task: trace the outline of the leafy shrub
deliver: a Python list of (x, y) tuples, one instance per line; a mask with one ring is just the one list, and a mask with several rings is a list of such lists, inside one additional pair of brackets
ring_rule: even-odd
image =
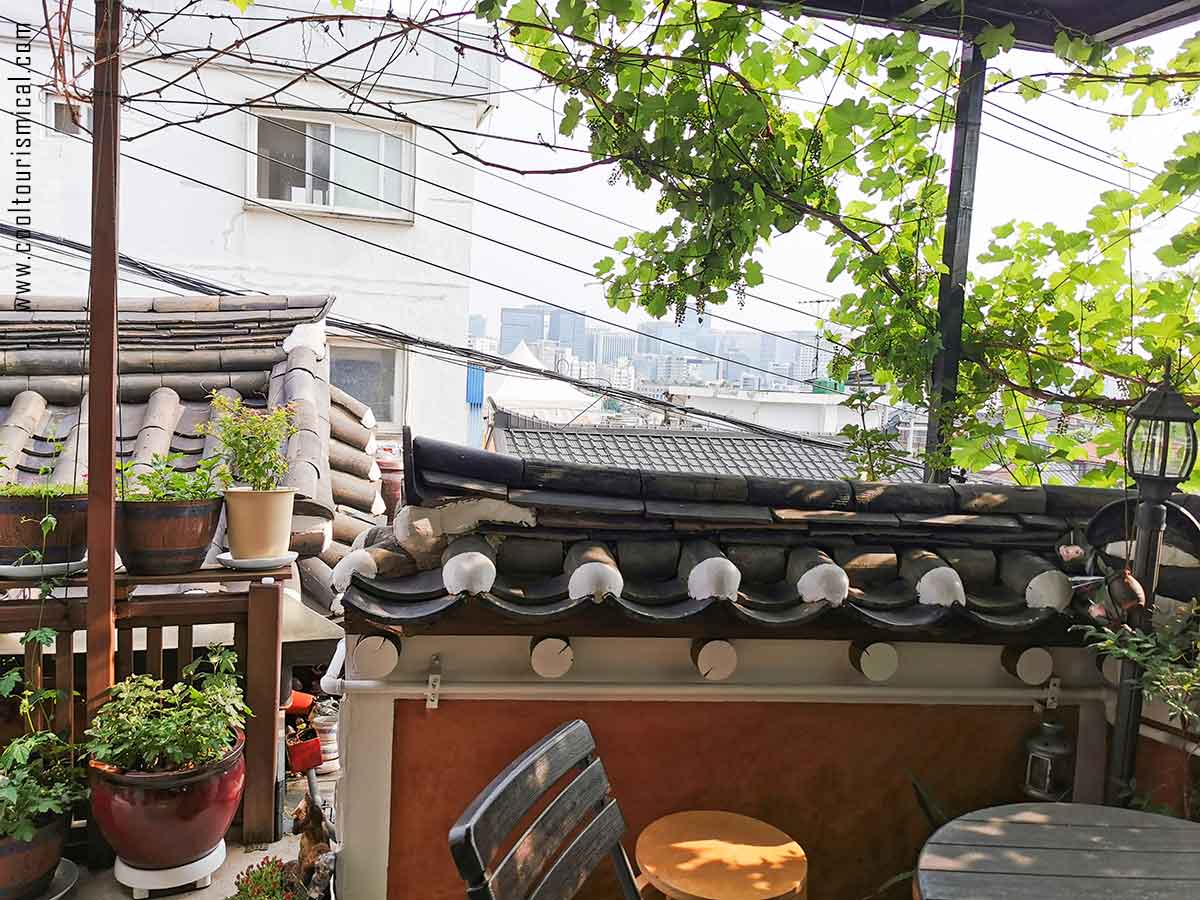
[[(45, 689), (26, 690), (20, 694), (19, 712), (28, 732), (12, 740), (0, 755), (0, 837), (29, 841), (52, 817), (66, 815), (74, 803), (86, 796), (85, 777), (82, 769), (77, 765), (75, 748), (50, 731), (34, 729), (34, 716), (41, 708), (62, 698), (59, 691)], [(0, 676), (0, 697), (11, 698), (21, 677), (20, 669), (12, 669)]]
[(74, 749), (52, 732), (42, 730), (23, 735), (12, 740), (0, 756), (0, 837), (10, 837), (25, 841), (32, 840), (36, 831), (53, 817), (67, 814), (75, 802), (86, 796), (85, 782), (82, 770), (75, 764)]
[(96, 761), (129, 771), (158, 772), (192, 768), (219, 760), (235, 742), (234, 729), (242, 728), (250, 711), (244, 702), (235, 669), (236, 656), (231, 650), (213, 645), (208, 654), (185, 668), (182, 680), (171, 687), (148, 675), (132, 676), (110, 688), (108, 701), (101, 707), (88, 731), (87, 750)]
[(288, 463), (283, 451), (283, 442), (295, 432), (292, 407), (282, 406), (260, 412), (245, 406), (240, 399), (228, 397), (214, 392), (211, 397), (211, 403), (217, 414), (215, 420), (203, 426), (203, 432), (217, 435), (222, 445), (222, 452), (234, 478), (255, 490), (265, 491), (275, 489), (288, 470)]
[(194, 470), (187, 472), (176, 468), (175, 463), (184, 456), (180, 453), (164, 455), (157, 454), (153, 456), (148, 469), (133, 471), (135, 464), (131, 461), (118, 463), (119, 491), (122, 499), (158, 502), (181, 502), (218, 499), (227, 472), (223, 460), (218, 457), (211, 457), (200, 461)]
[(236, 892), (226, 900), (299, 900), (300, 894), (283, 861), (273, 856), (269, 856), (244, 870), (236, 877), (235, 884)]

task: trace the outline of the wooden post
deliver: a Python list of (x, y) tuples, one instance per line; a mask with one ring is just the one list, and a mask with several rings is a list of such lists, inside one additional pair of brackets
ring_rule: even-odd
[(88, 510), (87, 695), (88, 718), (94, 715), (114, 681), (115, 605), (114, 563), (115, 555), (115, 421), (116, 387), (119, 177), (121, 0), (95, 0), (96, 67), (94, 81), (92, 169), (91, 250), (89, 293)]
[[(43, 687), (43, 647), (34, 641), (24, 645), (24, 683), (26, 688), (34, 691), (39, 690)], [(45, 728), (45, 716), (40, 709), (33, 713), (31, 717), (34, 728), (38, 730)]]
[(246, 784), (243, 805), (243, 840), (245, 844), (270, 843), (275, 837), (276, 746), (279, 720), (283, 584), (273, 581), (251, 583), (247, 610), (248, 652), (245, 662), (246, 680), (246, 698), (254, 716), (247, 721), (245, 746)]
[(56, 640), (55, 673), (55, 687), (61, 694), (55, 706), (55, 716), (54, 729), (69, 742), (74, 742), (76, 735), (74, 709), (75, 699), (75, 677), (73, 643), (74, 631), (69, 628), (58, 630)]
[(938, 313), (941, 347), (935, 359), (927, 431), (925, 481), (948, 483), (950, 470), (928, 454), (941, 452), (947, 436), (944, 406), (955, 402), (961, 353), (966, 279), (969, 259), (969, 245), (986, 75), (986, 60), (979, 48), (967, 39), (961, 45), (958, 92), (956, 101), (954, 138), (951, 162), (942, 260), (948, 270), (941, 275), (938, 298)]

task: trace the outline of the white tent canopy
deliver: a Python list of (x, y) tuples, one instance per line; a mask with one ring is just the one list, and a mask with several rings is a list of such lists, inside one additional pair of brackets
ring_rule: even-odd
[[(506, 374), (488, 374), (485, 386), (485, 406), (494, 407), (557, 424), (565, 424), (573, 421), (577, 424), (596, 424), (599, 420), (600, 405), (596, 395), (589, 394), (565, 382), (514, 372)], [(546, 367), (536, 357), (523, 340), (506, 358), (510, 362), (544, 371)]]

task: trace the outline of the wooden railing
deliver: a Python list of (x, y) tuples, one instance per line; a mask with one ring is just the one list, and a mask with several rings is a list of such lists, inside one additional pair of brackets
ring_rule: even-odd
[[(242, 838), (246, 844), (267, 843), (275, 839), (275, 806), (279, 718), (283, 582), (292, 577), (290, 568), (252, 573), (213, 568), (182, 575), (142, 577), (116, 574), (116, 649), (114, 665), (118, 680), (135, 673), (136, 661), (145, 672), (172, 684), (199, 649), (193, 645), (194, 627), (200, 625), (233, 624), (233, 644), (244, 679), (245, 699), (253, 712), (245, 728), (246, 785), (242, 814)], [(58, 634), (51, 666), (38, 645), (26, 645), (24, 662), (26, 685), (58, 689), (71, 697), (85, 692), (76, 671), (73, 644), (76, 631), (86, 631), (86, 598), (39, 600), (36, 596), (37, 580), (0, 579), (0, 591), (27, 588), (35, 593), (34, 598), (0, 601), (0, 632), (21, 632), (36, 627), (52, 627)], [(53, 729), (78, 741), (86, 728), (85, 703), (59, 702), (54, 711)], [(156, 594), (138, 598), (137, 587), (166, 584), (204, 587), (203, 593)], [(163, 628), (178, 626), (176, 651), (164, 650)], [(134, 652), (134, 629), (146, 628), (145, 654)], [(78, 587), (87, 585), (84, 576), (57, 580), (59, 586)], [(86, 694), (95, 697), (112, 685), (87, 685)], [(248, 591), (224, 592), (220, 588), (249, 582)], [(96, 671), (90, 664), (84, 671)]]

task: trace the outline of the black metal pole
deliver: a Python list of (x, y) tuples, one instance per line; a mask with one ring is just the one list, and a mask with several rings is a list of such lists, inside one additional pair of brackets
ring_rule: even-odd
[[(1116, 714), (1109, 757), (1105, 802), (1109, 805), (1127, 806), (1132, 798), (1143, 703), (1142, 668), (1133, 661), (1123, 659), (1120, 669)], [(1159, 571), (1159, 562), (1166, 523), (1167, 510), (1165, 503), (1170, 489), (1162, 490), (1155, 486), (1142, 489), (1142, 498), (1136, 513), (1137, 540), (1132, 573), (1142, 589), (1146, 606), (1134, 608), (1130, 616), (1130, 626), (1143, 631), (1153, 629), (1153, 609)]]
[(942, 274), (939, 282), (938, 315), (941, 346), (933, 366), (926, 445), (927, 455), (925, 481), (945, 483), (949, 480), (949, 469), (938, 454), (946, 440), (944, 407), (956, 400), (958, 374), (961, 355), (965, 289), (969, 257), (970, 233), (974, 201), (982, 111), (986, 81), (986, 59), (974, 43), (965, 40), (962, 45), (955, 113), (955, 124), (942, 259), (947, 271)]

